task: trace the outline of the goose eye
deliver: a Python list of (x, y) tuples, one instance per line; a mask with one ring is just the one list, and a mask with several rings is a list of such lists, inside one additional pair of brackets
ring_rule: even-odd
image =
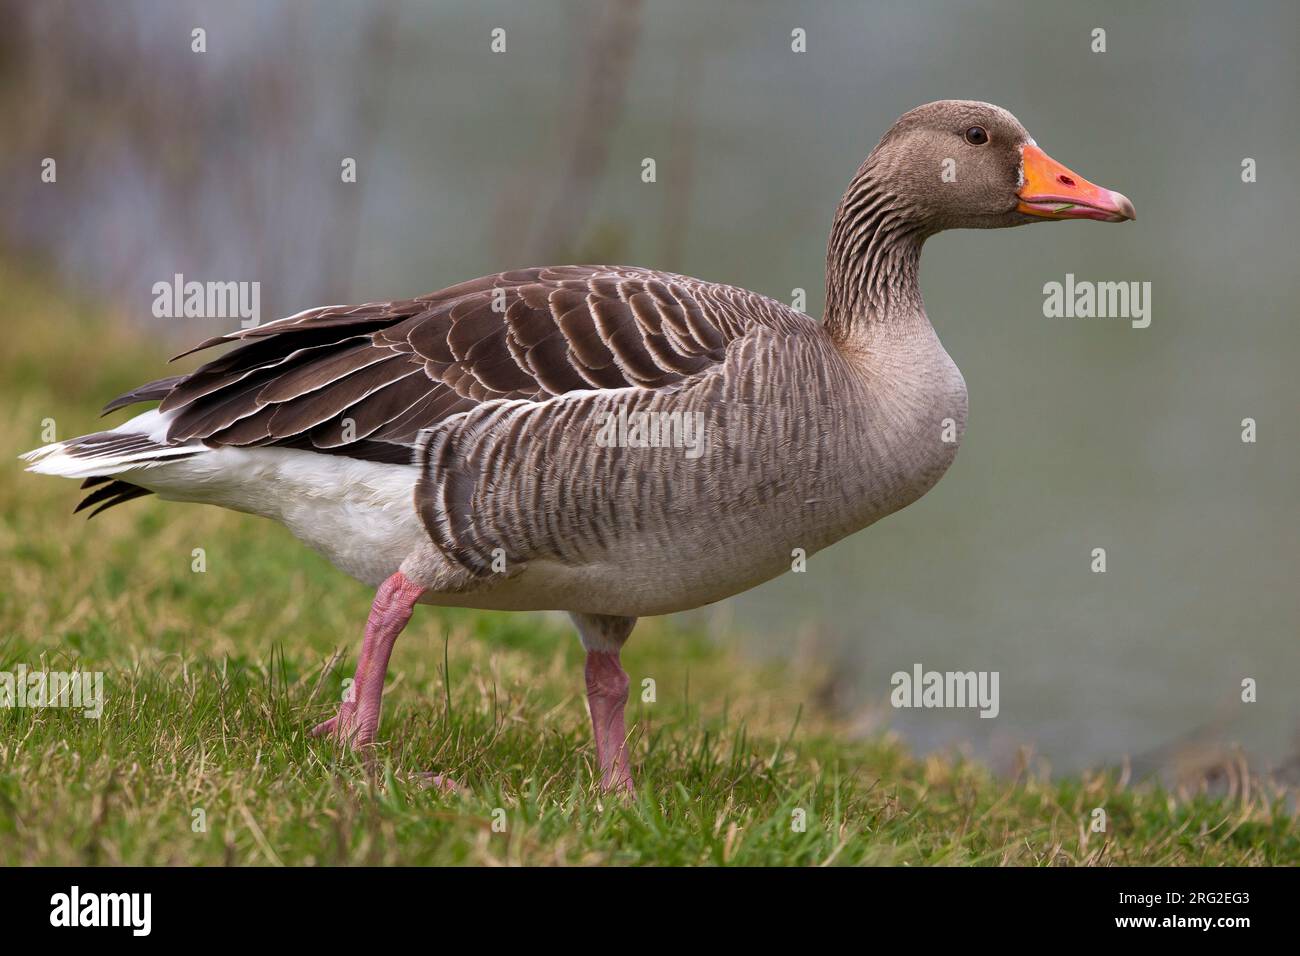
[(988, 135), (985, 129), (980, 126), (972, 126), (965, 131), (965, 138), (967, 142), (973, 145), (982, 145), (988, 142)]

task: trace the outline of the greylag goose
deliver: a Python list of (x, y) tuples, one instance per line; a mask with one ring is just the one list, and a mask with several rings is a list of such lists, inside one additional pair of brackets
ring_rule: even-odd
[(205, 341), (196, 350), (231, 341), (238, 345), (190, 374), (152, 381), (108, 403), (106, 413), (140, 401), (160, 403), (116, 428), (48, 445), (27, 454), (31, 471), (84, 479), (93, 513), (152, 491), (165, 500), (201, 502), (276, 519), (343, 571), (377, 588), (358, 659), (352, 696), (312, 732), (366, 752), (374, 744), (390, 651), (417, 603), (488, 609), (569, 611), (586, 652), (585, 679), (601, 783), (606, 790), (632, 790), (624, 716), (629, 684), (619, 653), (639, 617), (695, 608), (747, 590), (788, 570), (797, 554), (809, 555), (907, 505), (932, 488), (954, 459), (967, 417), (967, 387), (926, 316), (918, 286), (918, 261), (924, 240), (944, 229), (1008, 227), (1051, 219), (1132, 220), (1134, 208), (1125, 196), (1094, 185), (1049, 158), (1008, 111), (979, 101), (939, 101), (906, 112), (862, 163), (836, 210), (829, 241), (824, 322), (744, 289), (642, 268), (590, 266), (521, 269), (483, 277), (409, 300), (321, 308)]

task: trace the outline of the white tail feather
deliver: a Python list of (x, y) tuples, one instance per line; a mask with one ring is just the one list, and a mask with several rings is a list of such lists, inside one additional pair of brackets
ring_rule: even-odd
[(78, 479), (116, 475), (129, 470), (149, 467), (188, 457), (205, 449), (200, 445), (161, 447), (129, 454), (91, 457), (79, 457), (74, 452), (76, 447), (64, 442), (56, 442), (23, 454), (21, 459), (30, 463), (26, 469), (30, 472)]
[(123, 423), (115, 429), (45, 445), (19, 456), (28, 463), (27, 471), (70, 478), (106, 477), (179, 460), (207, 450), (199, 441), (182, 445), (167, 444), (165, 439), (168, 416), (152, 410)]

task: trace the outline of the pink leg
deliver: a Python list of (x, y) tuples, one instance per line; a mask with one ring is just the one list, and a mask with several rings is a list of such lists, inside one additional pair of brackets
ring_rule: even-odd
[(374, 742), (379, 722), (383, 687), (393, 645), (410, 618), (416, 601), (424, 589), (410, 581), (399, 571), (384, 581), (379, 588), (370, 613), (349, 699), (341, 704), (337, 716), (316, 726), (311, 732), (313, 736), (329, 735), (341, 743), (356, 749), (366, 748)]
[(322, 736), (327, 735), (340, 739), (338, 728), (342, 726), (355, 726), (355, 717), (359, 692), (364, 680), (377, 640), (378, 630), (371, 626), (373, 615), (367, 625), (352, 682), (343, 701), (340, 705), (337, 715), (315, 726), (311, 732), (311, 736)]
[(586, 658), (585, 678), (599, 765), (602, 773), (602, 788), (606, 791), (621, 791), (632, 795), (634, 787), (628, 761), (624, 709), (628, 698), (629, 678), (622, 668), (617, 651), (589, 651)]

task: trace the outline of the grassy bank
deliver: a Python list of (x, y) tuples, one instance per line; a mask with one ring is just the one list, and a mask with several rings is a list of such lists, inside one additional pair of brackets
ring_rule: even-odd
[[(0, 864), (328, 863), (989, 864), (1268, 864), (1300, 861), (1298, 829), (1279, 797), (1259, 787), (1228, 801), (1132, 786), (1106, 773), (1052, 782), (1029, 773), (999, 780), (978, 764), (951, 757), (915, 758), (892, 736), (856, 741), (812, 703), (811, 675), (758, 665), (670, 619), (642, 621), (624, 656), (633, 681), (634, 762), (642, 789), (635, 804), (605, 800), (595, 793), (579, 644), (562, 618), (420, 608), (394, 653), (380, 738), (387, 771), (378, 780), (304, 731), (331, 713), (353, 661), (370, 596), (268, 521), (148, 498), (114, 509), (88, 523), (70, 513), (78, 497), (75, 483), (24, 474), (13, 456), (42, 442), (43, 423), (51, 418), (60, 439), (94, 429), (104, 400), (161, 372), (166, 350), (12, 265), (0, 264), (0, 295), (7, 310), (0, 388), (8, 414), (0, 426), (0, 668), (104, 671), (106, 706), (98, 721), (68, 710), (0, 709)], [(468, 787), (454, 797), (422, 790), (412, 771), (448, 772)], [(1090, 832), (1095, 808), (1106, 810), (1106, 832)], [(653, 681), (653, 701), (637, 697), (646, 680)]]

